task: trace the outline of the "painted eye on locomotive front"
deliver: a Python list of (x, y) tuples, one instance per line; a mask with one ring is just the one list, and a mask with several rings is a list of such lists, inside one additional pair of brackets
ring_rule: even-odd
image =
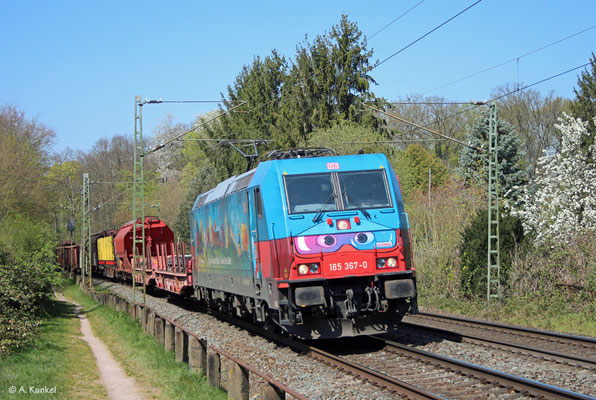
[(374, 234), (371, 232), (359, 232), (353, 237), (352, 241), (352, 245), (357, 246), (367, 245), (371, 243), (374, 239)]
[(317, 244), (322, 247), (327, 248), (331, 247), (335, 245), (337, 241), (335, 237), (331, 235), (322, 235), (317, 237)]

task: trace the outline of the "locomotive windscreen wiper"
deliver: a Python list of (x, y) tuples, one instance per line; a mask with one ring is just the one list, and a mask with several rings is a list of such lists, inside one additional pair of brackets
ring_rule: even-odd
[(335, 196), (334, 192), (333, 187), (331, 187), (328, 198), (315, 215), (312, 221), (312, 222), (317, 223), (323, 215), (323, 211)]
[(343, 194), (348, 203), (350, 203), (356, 206), (359, 211), (361, 211), (366, 218), (369, 219), (371, 218), (370, 213), (361, 206), (361, 204), (359, 204), (351, 200), (352, 199), (348, 196), (347, 189), (344, 188)]

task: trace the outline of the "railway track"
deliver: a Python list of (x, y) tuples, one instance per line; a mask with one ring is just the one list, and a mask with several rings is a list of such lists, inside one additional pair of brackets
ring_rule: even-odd
[(408, 382), (419, 387), (431, 390), (435, 393), (446, 398), (475, 399), (480, 397), (487, 398), (521, 398), (572, 399), (591, 399), (591, 397), (502, 372), (446, 357), (380, 338), (370, 337), (382, 345), (381, 349), (377, 352), (380, 356), (370, 354), (350, 357), (366, 364), (374, 363), (378, 364), (377, 370), (382, 369), (385, 373), (398, 377), (407, 376)]
[(548, 356), (554, 361), (580, 366), (592, 369), (596, 367), (596, 339), (592, 338), (526, 328), (515, 326), (463, 318), (427, 313), (421, 313), (415, 316), (409, 316), (404, 319), (403, 326), (429, 330), (447, 335), (454, 335), (464, 338), (481, 341), (495, 345), (508, 347), (536, 354), (543, 357)]
[[(299, 341), (264, 330), (244, 321), (239, 321), (242, 327), (306, 354), (326, 364), (347, 372), (362, 380), (370, 382), (392, 392), (397, 397), (412, 399), (448, 399), (452, 398), (463, 399), (491, 398), (508, 399), (527, 398), (550, 399), (592, 399), (592, 397), (521, 377), (420, 350), (382, 338), (372, 336), (347, 340), (331, 345), (332, 350), (328, 351), (310, 343)], [(358, 347), (361, 340), (368, 341), (361, 350), (359, 355)], [(238, 325), (238, 320), (221, 315), (225, 319)], [(339, 353), (333, 350), (336, 344), (340, 347)], [(348, 341), (355, 346), (345, 345)]]
[[(421, 399), (432, 399), (455, 398), (459, 399), (500, 398), (590, 399), (591, 397), (497, 371), (426, 352), (383, 339), (369, 337), (339, 342), (329, 341), (340, 348), (324, 348), (325, 342), (304, 342), (266, 331), (250, 323), (218, 313), (209, 312), (220, 319), (295, 350), (317, 361), (330, 366), (364, 382), (369, 382), (389, 392), (387, 397)], [(174, 302), (186, 309), (197, 309), (188, 304), (182, 305), (179, 299)]]

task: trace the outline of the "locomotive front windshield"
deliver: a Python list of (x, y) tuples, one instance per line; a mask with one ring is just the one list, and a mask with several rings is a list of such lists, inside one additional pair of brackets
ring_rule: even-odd
[(381, 169), (373, 171), (359, 171), (338, 173), (339, 184), (340, 186), (344, 209), (367, 208), (390, 207), (391, 205), (384, 173)]
[(285, 176), (286, 191), (290, 213), (299, 213), (316, 212), (324, 207), (324, 210), (337, 210), (337, 205), (334, 196), (334, 189), (331, 174), (327, 173), (325, 174), (319, 174), (291, 175)]
[(346, 210), (365, 208), (391, 207), (391, 202), (384, 170), (370, 170), (366, 171), (336, 172), (332, 173), (295, 175), (284, 175), (289, 214), (325, 211)]

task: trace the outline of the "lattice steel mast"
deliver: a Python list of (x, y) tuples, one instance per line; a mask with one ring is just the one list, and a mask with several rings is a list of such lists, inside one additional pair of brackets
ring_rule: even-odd
[(88, 277), (88, 281), (89, 287), (92, 287), (91, 261), (90, 240), (91, 233), (90, 222), (91, 211), (90, 210), (89, 187), (89, 173), (83, 173), (82, 194), (82, 204), (81, 211), (82, 215), (81, 222), (81, 241), (80, 260), (82, 279), (82, 286), (84, 286), (86, 277)]
[(494, 103), (489, 105), (489, 126), (488, 139), (489, 143), (488, 164), (488, 235), (487, 268), (487, 304), (490, 303), (491, 298), (499, 299), (501, 290), (500, 283), (500, 248), (499, 225), (499, 203), (498, 176), (499, 172), (498, 155), (497, 147), (498, 143), (497, 132), (497, 113), (496, 106)]
[(133, 278), (133, 303), (135, 300), (136, 276), (136, 270), (139, 264), (142, 268), (143, 290), (143, 303), (146, 303), (146, 293), (145, 270), (146, 259), (145, 248), (145, 226), (144, 203), (144, 168), (143, 164), (144, 156), (144, 148), (142, 129), (142, 110), (143, 102), (138, 94), (135, 98), (134, 144), (133, 189), (133, 224), (132, 228), (133, 242), (132, 274)]

